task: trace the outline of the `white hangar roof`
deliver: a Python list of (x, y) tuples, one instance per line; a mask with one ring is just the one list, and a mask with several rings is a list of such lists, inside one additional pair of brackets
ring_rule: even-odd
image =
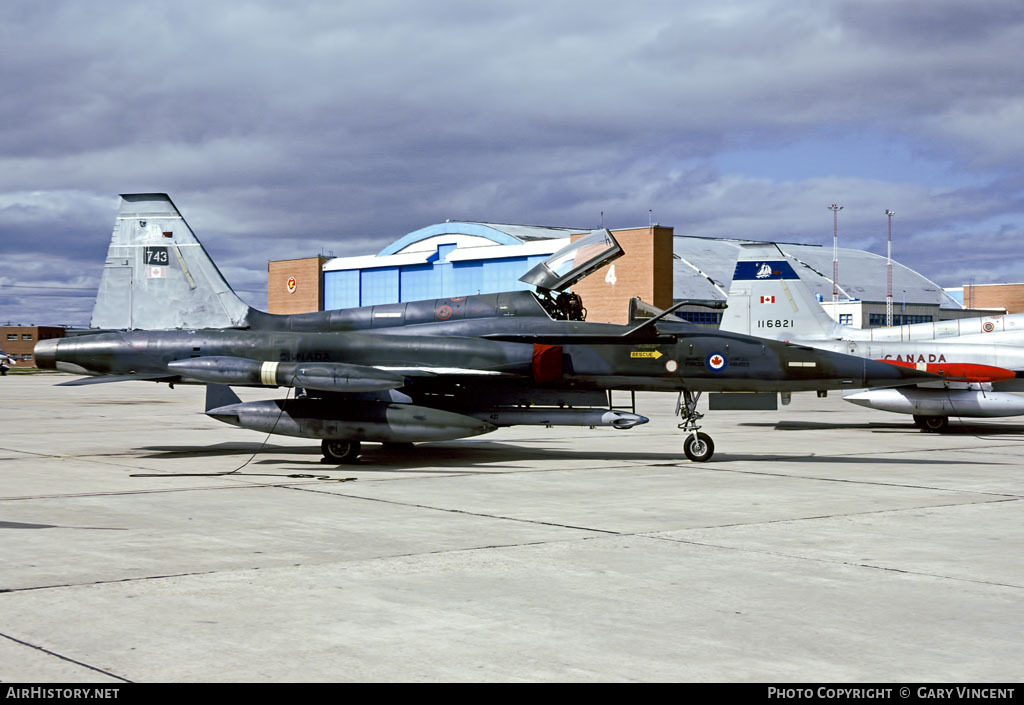
[[(723, 300), (730, 286), (740, 245), (751, 240), (686, 236), (675, 235), (673, 243), (674, 263), (673, 291), (675, 299)], [(887, 293), (885, 257), (861, 250), (839, 248), (839, 294), (841, 299), (857, 299), (874, 302), (885, 302)], [(791, 243), (778, 243), (779, 248), (805, 266), (797, 272), (815, 293), (830, 301), (832, 296), (832, 247)], [(893, 299), (911, 302), (938, 305), (942, 308), (961, 308), (960, 304), (935, 283), (911, 269), (893, 261)]]

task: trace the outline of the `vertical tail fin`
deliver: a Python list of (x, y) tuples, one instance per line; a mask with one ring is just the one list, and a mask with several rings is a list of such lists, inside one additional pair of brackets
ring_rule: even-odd
[(90, 325), (94, 328), (159, 330), (163, 329), (245, 327), (250, 309), (231, 289), (170, 198), (165, 194), (124, 194), (120, 205)]
[(805, 283), (801, 281), (793, 262), (775, 244), (742, 244), (728, 296), (728, 307), (723, 316), (720, 330), (774, 339), (840, 339), (842, 328), (824, 310)]

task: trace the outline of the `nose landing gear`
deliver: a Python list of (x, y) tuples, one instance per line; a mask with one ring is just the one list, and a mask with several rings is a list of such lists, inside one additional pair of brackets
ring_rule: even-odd
[(688, 434), (683, 443), (683, 449), (687, 458), (694, 462), (705, 462), (711, 459), (714, 452), (714, 443), (708, 434), (699, 432), (700, 426), (698, 422), (704, 415), (696, 411), (696, 406), (702, 392), (694, 393), (688, 390), (683, 390), (680, 394), (676, 407), (676, 412), (684, 421), (677, 426), (687, 434)]

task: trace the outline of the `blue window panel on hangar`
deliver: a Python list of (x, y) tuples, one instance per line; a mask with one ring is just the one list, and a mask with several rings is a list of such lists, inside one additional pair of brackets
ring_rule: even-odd
[(359, 307), (359, 288), (360, 270), (343, 270), (341, 271), (329, 271), (324, 273), (324, 310)]
[(360, 270), (360, 305), (364, 306), (397, 302), (399, 298), (399, 267), (385, 267), (383, 268)]
[(546, 259), (547, 255), (540, 256), (507, 258), (483, 262), (482, 293), (491, 293), (503, 291), (522, 290), (532, 289), (531, 285), (522, 282), (518, 279), (537, 263)]
[(443, 260), (450, 250), (447, 246), (434, 263), (407, 266), (324, 272), (324, 309), (336, 309), (390, 303), (518, 290), (531, 290), (531, 286), (517, 279), (548, 255), (484, 260), (447, 262)]
[(413, 265), (401, 267), (399, 291), (400, 301), (414, 301), (435, 298), (439, 298), (439, 277), (433, 265), (429, 264)]
[(451, 284), (452, 296), (464, 296), (475, 295), (479, 293), (488, 293), (483, 288), (483, 280), (484, 262), (480, 260), (473, 261), (457, 262), (452, 263), (451, 278)]
[(520, 277), (536, 264), (546, 259), (548, 255), (454, 262), (450, 270), (444, 271), (442, 297), (463, 296), (521, 290), (531, 290), (532, 286), (518, 280)]

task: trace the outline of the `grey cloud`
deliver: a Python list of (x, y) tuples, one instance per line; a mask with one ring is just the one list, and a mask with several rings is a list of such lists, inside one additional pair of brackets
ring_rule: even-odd
[[(9, 255), (37, 254), (70, 281), (79, 275), (85, 258), (105, 251), (119, 192), (169, 191), (236, 287), (257, 290), (265, 285), (265, 261), (332, 249), (338, 254), (368, 254), (408, 231), (452, 217), (591, 227), (605, 210), (608, 225), (643, 225), (651, 208), (656, 219), (688, 234), (829, 241), (828, 201), (845, 201), (844, 232), (851, 242), (877, 245), (881, 209), (896, 208), (903, 230), (959, 242), (974, 222), (1006, 222), (1014, 233), (1024, 207), (1015, 165), (1024, 154), (1020, 131), (1022, 18), (1012, 3), (891, 2), (641, 2), (625, 4), (490, 2), (303, 3), (294, 7), (264, 1), (216, 7), (204, 2), (106, 3), (102, 14), (85, 2), (5, 3), (0, 31), (5, 101), (0, 102), (0, 248)], [(718, 151), (753, 145), (788, 145), (825, 132), (854, 135), (867, 129), (975, 177), (985, 188), (928, 188), (897, 182), (842, 178), (842, 154), (834, 155), (835, 170), (796, 180), (720, 172), (710, 165)], [(32, 268), (2, 266), (0, 277), (59, 282)], [(906, 252), (909, 266), (929, 266), (932, 249)]]
[(834, 14), (848, 31), (863, 41), (894, 46), (902, 45), (926, 48), (939, 46), (962, 45), (971, 48), (996, 39), (1010, 26), (1019, 26), (1024, 20), (1024, 11), (1015, 0), (996, 0), (972, 5), (953, 0), (902, 0), (896, 3), (883, 0), (840, 2)]

